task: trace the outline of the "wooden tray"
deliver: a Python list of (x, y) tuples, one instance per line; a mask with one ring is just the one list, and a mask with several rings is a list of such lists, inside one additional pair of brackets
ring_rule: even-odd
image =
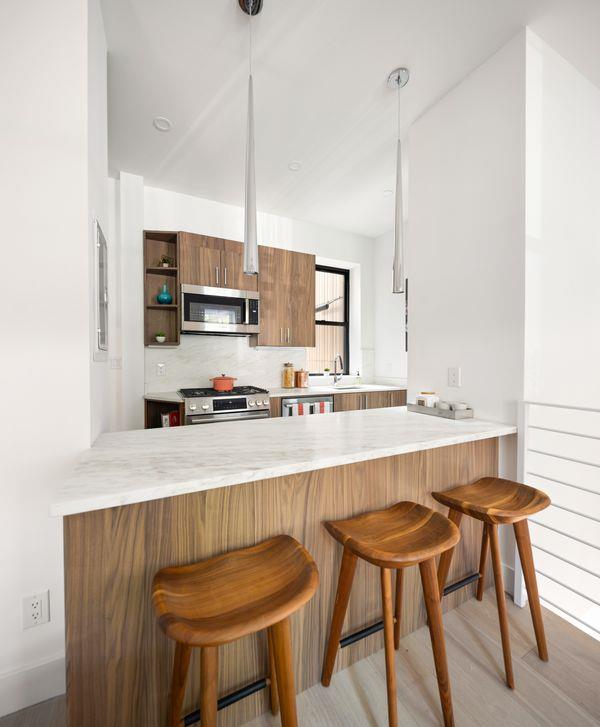
[(458, 420), (462, 419), (473, 418), (474, 414), (473, 410), (469, 408), (465, 410), (447, 410), (439, 409), (436, 407), (427, 407), (420, 405), (412, 404), (408, 404), (407, 408), (409, 411), (448, 419)]

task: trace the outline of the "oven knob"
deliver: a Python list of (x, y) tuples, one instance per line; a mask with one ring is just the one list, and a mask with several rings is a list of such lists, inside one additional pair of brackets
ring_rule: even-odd
[(269, 400), (263, 400), (262, 404), (265, 406), (268, 406), (269, 404)]
[(202, 410), (206, 411), (210, 408), (208, 404), (204, 404), (201, 406)]
[(252, 407), (256, 405), (256, 402), (253, 400), (249, 400), (248, 403), (249, 406)]
[(190, 404), (189, 406), (189, 410), (191, 411), (195, 411), (197, 408), (196, 404)]

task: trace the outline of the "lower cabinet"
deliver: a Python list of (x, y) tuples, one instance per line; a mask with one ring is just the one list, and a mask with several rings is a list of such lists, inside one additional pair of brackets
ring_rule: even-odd
[[(360, 410), (400, 406), (406, 405), (406, 390), (394, 390), (390, 391), (382, 391), (359, 393), (334, 394), (334, 412)], [(271, 417), (277, 417), (281, 416), (281, 399), (278, 397), (272, 397), (270, 401), (270, 409)]]
[(338, 394), (334, 395), (334, 411), (350, 411), (402, 406), (406, 404), (406, 390), (394, 390), (390, 391), (373, 391), (369, 392)]

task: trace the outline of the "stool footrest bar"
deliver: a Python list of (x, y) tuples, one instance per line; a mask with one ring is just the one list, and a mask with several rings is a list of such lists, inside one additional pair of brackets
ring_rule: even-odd
[(473, 573), (465, 577), (460, 580), (448, 585), (444, 589), (443, 596), (448, 595), (470, 584), (479, 580), (479, 572)]
[(348, 635), (340, 640), (340, 648), (343, 648), (352, 644), (364, 638), (380, 631), (384, 629), (384, 622), (381, 620), (367, 627)]
[[(218, 699), (217, 707), (218, 711), (228, 706), (265, 688), (268, 683), (267, 679), (263, 678), (245, 686)], [(199, 709), (190, 713), (183, 718), (183, 723), (185, 727), (200, 722), (201, 716)]]

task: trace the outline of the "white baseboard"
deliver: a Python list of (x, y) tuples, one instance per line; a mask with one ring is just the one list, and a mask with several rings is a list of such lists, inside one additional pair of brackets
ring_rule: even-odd
[(5, 672), (0, 674), (0, 717), (65, 693), (66, 688), (65, 671), (65, 656), (59, 656), (21, 668)]
[(514, 597), (514, 567), (510, 566), (503, 562), (502, 567), (505, 592), (509, 594)]

